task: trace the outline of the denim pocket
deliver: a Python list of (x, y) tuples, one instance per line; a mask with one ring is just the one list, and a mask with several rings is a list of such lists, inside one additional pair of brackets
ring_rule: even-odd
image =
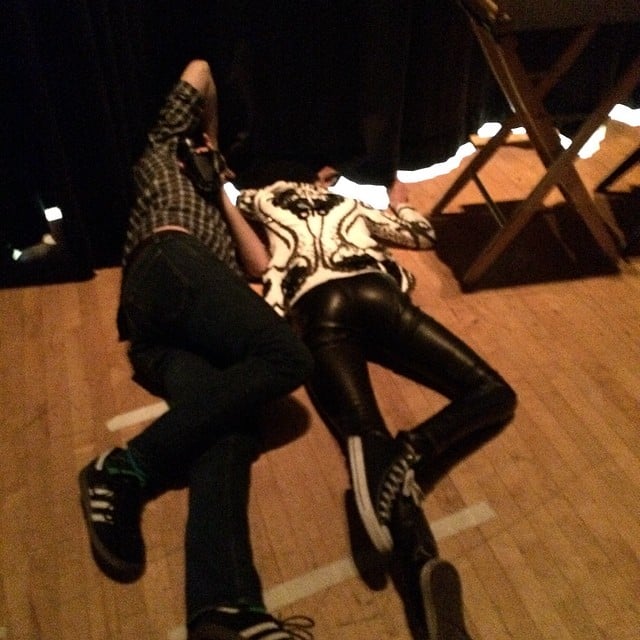
[(122, 307), (128, 321), (130, 332), (134, 335), (144, 331), (146, 339), (156, 337), (158, 332), (163, 333), (171, 329), (185, 313), (192, 297), (192, 287), (190, 281), (172, 258), (161, 247), (155, 246), (149, 248), (144, 255), (139, 258), (128, 274), (122, 293)]

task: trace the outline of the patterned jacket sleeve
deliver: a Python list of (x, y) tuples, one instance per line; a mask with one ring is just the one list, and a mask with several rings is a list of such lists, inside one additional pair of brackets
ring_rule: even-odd
[(434, 247), (436, 242), (435, 232), (430, 222), (412, 208), (408, 206), (401, 207), (396, 211), (391, 209), (383, 210), (375, 209), (363, 203), (359, 203), (366, 216), (369, 230), (373, 237), (386, 244), (399, 246), (414, 249), (429, 249)]
[(238, 194), (236, 205), (243, 215), (250, 220), (259, 220), (259, 217), (254, 205), (254, 201), (257, 191), (256, 189), (242, 189)]

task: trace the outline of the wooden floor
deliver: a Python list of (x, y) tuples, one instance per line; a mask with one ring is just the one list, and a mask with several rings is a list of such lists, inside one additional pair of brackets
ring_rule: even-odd
[[(439, 538), (441, 555), (456, 565), (463, 579), (467, 623), (475, 640), (638, 640), (640, 631), (640, 260), (632, 255), (617, 274), (591, 275), (568, 280), (510, 284), (463, 293), (450, 267), (434, 252), (398, 252), (399, 259), (417, 274), (416, 301), (485, 356), (513, 385), (520, 396), (516, 419), (503, 433), (454, 467), (426, 498), (424, 509)], [(177, 640), (183, 637), (183, 530), (186, 513), (184, 492), (168, 493), (147, 506), (143, 524), (149, 560), (144, 578), (124, 587), (103, 577), (92, 561), (78, 501), (76, 472), (106, 447), (121, 444), (144, 427), (144, 423), (127, 424), (127, 412), (159, 402), (132, 383), (123, 346), (117, 342), (114, 321), (120, 273), (108, 268), (86, 282), (0, 291), (0, 503), (0, 638), (14, 640)], [(348, 481), (343, 459), (301, 389), (292, 396), (307, 414), (308, 430), (299, 438), (265, 454), (255, 465), (250, 510), (256, 559), (269, 604), (282, 616), (303, 613), (316, 619), (316, 640), (411, 640), (400, 600), (391, 582), (372, 590), (354, 573), (344, 503)], [(441, 406), (443, 400), (413, 383), (372, 366), (382, 405), (392, 430), (408, 428)], [(498, 200), (520, 197), (538, 170), (528, 149), (506, 149), (486, 175)], [(616, 124), (595, 158), (577, 163), (587, 182), (593, 186), (639, 142), (639, 131)], [(411, 200), (426, 212), (453, 178), (453, 174), (411, 186)], [(615, 189), (625, 191), (640, 184), (640, 171), (636, 168)], [(449, 209), (481, 201), (470, 186)], [(117, 430), (106, 429), (114, 417), (124, 415)]]

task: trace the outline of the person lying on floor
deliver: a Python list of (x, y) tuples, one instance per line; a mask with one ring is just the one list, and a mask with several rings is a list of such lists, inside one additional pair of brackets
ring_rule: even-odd
[[(238, 192), (237, 207), (248, 219), (265, 227), (271, 259), (263, 275), (264, 297), (279, 314), (287, 317), (314, 356), (315, 368), (305, 384), (312, 401), (346, 456), (358, 511), (366, 531), (380, 554), (397, 549), (413, 567), (415, 584), (421, 587), (430, 640), (468, 637), (463, 618), (459, 576), (451, 564), (441, 560), (422, 507), (423, 491), (415, 480), (455, 446), (483, 431), (508, 424), (514, 414), (517, 396), (509, 384), (469, 346), (412, 302), (409, 293), (414, 285), (414, 276), (394, 259), (389, 250), (393, 245), (420, 250), (432, 249), (436, 240), (431, 224), (411, 208), (377, 210), (357, 200), (332, 193), (313, 172), (294, 164), (287, 167), (285, 178), (273, 181), (267, 171), (261, 183)], [(392, 435), (380, 410), (368, 372), (368, 361), (381, 361), (445, 396), (450, 403), (415, 426)]]
[(167, 98), (148, 136), (148, 146), (134, 167), (135, 193), (124, 250), (122, 283), (118, 319), (119, 338), (126, 340), (135, 380), (149, 392), (165, 399), (170, 409), (127, 442), (127, 446), (108, 449), (86, 465), (79, 474), (81, 503), (94, 558), (105, 575), (119, 582), (131, 582), (143, 576), (146, 558), (140, 520), (147, 500), (174, 486), (188, 487), (188, 514), (185, 536), (185, 581), (188, 640), (279, 640), (311, 637), (312, 620), (281, 621), (266, 611), (260, 577), (253, 562), (248, 516), (251, 467), (261, 451), (260, 410), (267, 402), (287, 394), (302, 384), (312, 367), (312, 355), (286, 322), (249, 287), (246, 277), (259, 275), (269, 262), (264, 246), (221, 188), (229, 173), (217, 146), (217, 90), (206, 60), (190, 61)]

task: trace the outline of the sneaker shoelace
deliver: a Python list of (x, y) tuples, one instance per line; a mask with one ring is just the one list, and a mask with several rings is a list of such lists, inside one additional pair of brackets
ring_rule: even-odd
[(286, 618), (281, 620), (272, 616), (265, 620), (251, 625), (239, 631), (237, 636), (251, 640), (313, 640), (313, 635), (310, 630), (315, 626), (314, 620), (306, 616), (299, 615)]
[(316, 625), (313, 619), (307, 616), (301, 615), (296, 615), (280, 620), (279, 622), (283, 630), (290, 634), (292, 639), (301, 640), (313, 640), (314, 636), (310, 630)]
[(415, 479), (415, 472), (413, 468), (410, 468), (405, 475), (402, 486), (402, 495), (412, 499), (417, 506), (420, 506), (424, 498), (424, 493)]
[(415, 480), (415, 476), (412, 465), (417, 461), (418, 457), (414, 450), (410, 445), (406, 444), (403, 452), (396, 457), (391, 466), (384, 481), (377, 504), (377, 511), (383, 523), (389, 523), (393, 505), (401, 490), (405, 496), (410, 496), (418, 505), (422, 499), (422, 493)]
[[(304, 615), (296, 615), (281, 619), (267, 613), (249, 608), (247, 610), (230, 605), (219, 605), (213, 611), (213, 621), (205, 617), (205, 627), (208, 622), (212, 622), (226, 628), (224, 620), (218, 621), (215, 617), (217, 613), (230, 615), (232, 620), (235, 615), (241, 616), (237, 622), (233, 621), (231, 626), (240, 637), (250, 640), (313, 640), (314, 636), (310, 630), (315, 626), (314, 619)], [(247, 618), (243, 615), (252, 611), (259, 614), (258, 619), (251, 617)], [(239, 623), (242, 628), (235, 626)]]

